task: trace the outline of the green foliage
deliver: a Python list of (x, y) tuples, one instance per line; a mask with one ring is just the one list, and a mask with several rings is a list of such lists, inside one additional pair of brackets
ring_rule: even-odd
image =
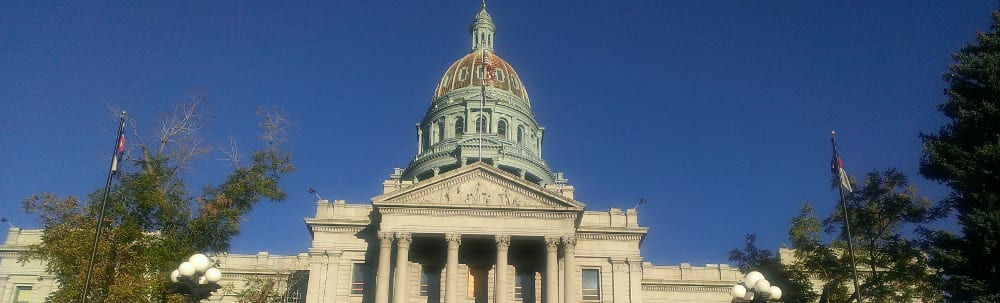
[(813, 303), (819, 295), (812, 291), (808, 274), (804, 271), (784, 265), (777, 256), (768, 250), (760, 249), (757, 245), (756, 234), (747, 234), (744, 250), (731, 250), (729, 260), (736, 263), (741, 272), (745, 273), (755, 270), (761, 272), (772, 285), (777, 286), (783, 291), (782, 302), (791, 303)]
[[(178, 173), (189, 158), (178, 159), (171, 148), (150, 148), (139, 143), (144, 155), (133, 163), (138, 171), (121, 175), (118, 183), (113, 185), (109, 196), (103, 231), (99, 243), (89, 298), (93, 302), (177, 302), (180, 297), (168, 293), (169, 273), (188, 256), (196, 252), (223, 252), (228, 249), (230, 239), (239, 233), (239, 220), (250, 211), (254, 204), (262, 200), (281, 201), (286, 195), (277, 182), (282, 176), (295, 170), (288, 153), (273, 143), (253, 152), (250, 163), (245, 167), (235, 167), (220, 186), (206, 187), (203, 194), (194, 197)], [(88, 196), (88, 203), (83, 206), (73, 197), (60, 198), (53, 194), (47, 193), (27, 198), (23, 203), (24, 211), (40, 216), (44, 231), (41, 243), (30, 247), (20, 260), (39, 259), (47, 262), (48, 270), (56, 276), (61, 287), (47, 298), (47, 302), (79, 302), (87, 272), (103, 190), (99, 190)], [(159, 135), (157, 142), (172, 142)]]
[(806, 201), (801, 207), (799, 215), (793, 218), (789, 234), (791, 243), (795, 249), (794, 253), (795, 261), (789, 266), (796, 270), (809, 273), (813, 277), (823, 283), (819, 298), (821, 303), (832, 302), (847, 302), (851, 296), (846, 286), (851, 280), (851, 272), (849, 260), (843, 257), (844, 250), (823, 243), (821, 239), (821, 222), (816, 216), (813, 208)]
[[(931, 271), (925, 256), (919, 251), (917, 243), (906, 238), (903, 233), (905, 228), (930, 222), (940, 217), (942, 212), (932, 207), (928, 200), (917, 195), (915, 188), (909, 185), (906, 176), (894, 169), (866, 174), (863, 185), (844, 197), (850, 222), (861, 291), (865, 302), (910, 302), (914, 301), (937, 302), (941, 295), (933, 288)], [(794, 266), (808, 272), (824, 284), (820, 297), (820, 302), (848, 302), (854, 293), (845, 286), (853, 285), (853, 276), (848, 247), (843, 208), (838, 206), (833, 214), (821, 222), (816, 216), (814, 210), (808, 203), (804, 203), (799, 214), (793, 218), (789, 233), (790, 239), (795, 248), (796, 261)], [(831, 243), (823, 243), (821, 238), (821, 229), (837, 236)]]
[(945, 92), (949, 100), (937, 108), (950, 120), (935, 134), (922, 134), (924, 150), (920, 171), (923, 176), (949, 186), (951, 193), (941, 204), (954, 212), (962, 233), (957, 235), (941, 230), (924, 230), (927, 241), (926, 249), (934, 267), (940, 269), (940, 286), (950, 300), (966, 302), (1000, 302), (1000, 12), (993, 12), (993, 22), (989, 32), (979, 33), (976, 42), (966, 46), (954, 55), (955, 62), (944, 76), (950, 86)]
[(308, 273), (297, 272), (295, 273), (288, 273), (269, 276), (248, 276), (245, 280), (243, 286), (238, 289), (230, 284), (223, 290), (228, 294), (234, 295), (238, 303), (281, 303), (292, 297), (300, 300), (304, 300), (304, 292), (300, 292), (296, 293), (295, 290), (302, 290), (307, 282)]
[[(916, 242), (903, 236), (903, 228), (931, 222), (939, 218), (942, 213), (931, 206), (930, 201), (917, 195), (915, 187), (910, 186), (905, 175), (895, 169), (889, 169), (885, 171), (875, 171), (867, 174), (864, 179), (865, 185), (858, 190), (846, 196), (846, 201), (851, 223), (859, 275), (862, 279), (861, 288), (866, 302), (907, 302), (917, 299), (934, 301), (941, 296), (931, 285), (931, 273), (925, 255), (921, 253)], [(828, 231), (838, 231), (838, 242), (846, 241), (843, 225), (844, 219), (841, 207), (823, 222)]]

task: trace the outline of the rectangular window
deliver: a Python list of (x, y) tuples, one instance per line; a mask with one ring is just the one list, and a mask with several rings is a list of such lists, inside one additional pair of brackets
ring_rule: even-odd
[(31, 286), (25, 286), (16, 286), (14, 296), (13, 303), (27, 303), (32, 302), (33, 298), (33, 292)]
[(600, 269), (582, 269), (582, 299), (586, 301), (600, 301)]
[(351, 291), (351, 295), (363, 295), (365, 292), (370, 280), (370, 267), (368, 264), (360, 263), (355, 263), (353, 266), (353, 270)]
[(515, 278), (515, 299), (519, 299), (523, 302), (534, 302), (534, 296), (535, 292), (534, 287), (534, 272), (518, 272)]
[(422, 296), (426, 296), (431, 299), (440, 297), (440, 272), (439, 268), (430, 266), (423, 266), (423, 269), (421, 273), (419, 294)]

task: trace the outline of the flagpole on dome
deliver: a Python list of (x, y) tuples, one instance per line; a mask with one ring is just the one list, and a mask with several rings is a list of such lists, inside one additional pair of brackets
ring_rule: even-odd
[(89, 300), (90, 285), (92, 280), (94, 267), (106, 209), (107, 202), (110, 192), (112, 180), (120, 174), (120, 166), (125, 146), (125, 140), (124, 133), (126, 113), (123, 111), (120, 116), (120, 122), (115, 144), (113, 155), (106, 182), (95, 229), (95, 235), (90, 257), (84, 288), (81, 294), (81, 302), (87, 303)]
[(839, 190), (840, 198), (840, 203), (842, 207), (842, 214), (844, 221), (852, 272), (855, 294), (858, 303), (862, 303), (861, 289), (860, 289), (854, 250), (853, 240), (851, 232), (850, 223), (846, 199), (846, 193), (853, 192), (848, 175), (843, 167), (843, 162), (839, 156), (835, 139), (835, 131), (831, 131), (831, 142), (833, 150), (833, 158), (831, 162), (831, 171), (836, 179), (837, 186)]

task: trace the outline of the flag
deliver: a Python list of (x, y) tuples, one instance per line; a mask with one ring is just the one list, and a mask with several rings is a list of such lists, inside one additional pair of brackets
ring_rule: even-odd
[(848, 175), (847, 174), (843, 167), (843, 161), (839, 156), (834, 138), (831, 137), (831, 141), (833, 146), (833, 158), (831, 162), (831, 171), (835, 177), (839, 182), (840, 187), (848, 192), (853, 192)]
[(121, 117), (120, 126), (117, 135), (118, 135), (113, 155), (112, 160), (110, 171), (111, 176), (116, 176), (120, 175), (120, 164), (123, 160), (122, 158), (124, 153), (125, 147), (125, 138), (124, 134), (125, 120), (125, 112), (122, 112)]
[(125, 138), (123, 133), (119, 137), (117, 148), (112, 160), (112, 164), (111, 171), (116, 174), (119, 172), (119, 164), (123, 155), (125, 147)]
[(489, 55), (488, 55), (484, 49), (483, 54), (483, 67), (485, 75), (484, 85), (492, 85), (493, 82), (496, 76), (495, 70)]

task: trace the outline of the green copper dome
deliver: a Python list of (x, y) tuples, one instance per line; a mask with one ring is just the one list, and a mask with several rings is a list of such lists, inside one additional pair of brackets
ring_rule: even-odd
[[(469, 28), (472, 39), (472, 51), (455, 61), (445, 72), (434, 91), (431, 105), (421, 122), (417, 126), (419, 151), (416, 156), (402, 173), (402, 178), (408, 180), (423, 180), (474, 162), (483, 162), (522, 177), (527, 180), (544, 186), (559, 181), (541, 157), (541, 149), (544, 128), (539, 125), (531, 109), (527, 93), (519, 75), (508, 62), (493, 53), (493, 44), (496, 28), (484, 4)], [(489, 61), (495, 74), (494, 80), (488, 83), (484, 65), (484, 59)]]

